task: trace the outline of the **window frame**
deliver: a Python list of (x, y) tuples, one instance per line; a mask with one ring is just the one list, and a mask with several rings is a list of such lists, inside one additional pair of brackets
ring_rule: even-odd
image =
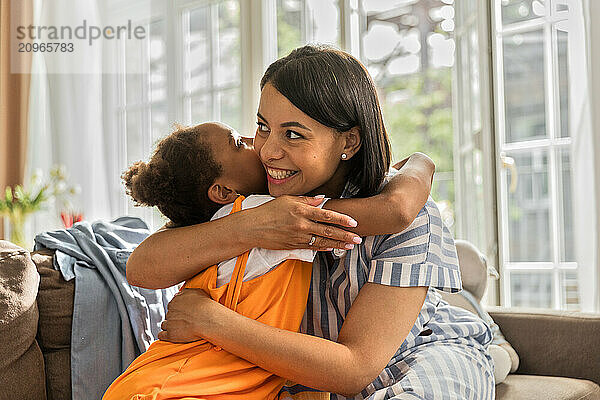
[[(555, 9), (559, 3), (555, 1), (547, 3), (544, 16), (525, 21), (513, 23), (507, 27), (502, 24), (501, 6), (499, 1), (494, 1), (490, 26), (493, 66), (491, 77), (493, 77), (495, 142), (497, 150), (493, 156), (496, 160), (496, 188), (498, 195), (498, 235), (500, 275), (500, 305), (507, 307), (512, 307), (511, 284), (510, 275), (514, 273), (540, 273), (544, 271), (551, 271), (553, 284), (552, 309), (565, 309), (563, 305), (564, 296), (562, 275), (574, 270), (578, 272), (579, 295), (579, 306), (582, 311), (598, 311), (597, 276), (599, 267), (598, 260), (592, 261), (588, 251), (577, 242), (588, 242), (581, 221), (584, 216), (579, 216), (579, 226), (575, 223), (573, 227), (575, 237), (576, 255), (576, 262), (561, 261), (561, 235), (564, 229), (560, 206), (563, 200), (558, 188), (559, 176), (559, 154), (564, 149), (570, 150), (572, 164), (578, 161), (583, 150), (574, 144), (580, 140), (589, 141), (593, 131), (587, 128), (587, 116), (584, 109), (577, 108), (581, 113), (572, 112), (573, 98), (569, 94), (569, 110), (570, 120), (575, 114), (581, 121), (582, 130), (573, 129), (573, 120), (568, 128), (572, 134), (576, 132), (577, 136), (561, 137), (558, 65), (558, 53), (556, 43), (557, 30), (555, 24), (564, 19)], [(539, 149), (546, 152), (548, 159), (548, 175), (550, 238), (552, 247), (551, 262), (509, 262), (508, 196), (506, 191), (508, 175), (503, 172), (502, 154), (525, 152), (533, 149)], [(532, 32), (542, 28), (544, 53), (545, 125), (549, 136), (539, 139), (526, 139), (507, 144), (505, 137), (505, 114), (503, 56), (502, 38), (512, 34)], [(594, 190), (581, 185), (577, 186), (576, 180), (594, 182), (592, 174), (581, 167), (573, 175), (572, 211), (576, 212), (576, 199), (586, 198), (585, 193)], [(597, 215), (598, 207), (597, 202), (592, 202), (591, 215)], [(590, 230), (596, 235), (600, 224)], [(571, 7), (579, 0), (571, 0)], [(586, 58), (591, 53), (583, 51)], [(572, 83), (569, 77), (569, 88)], [(591, 261), (589, 266), (586, 261)]]
[[(498, 140), (499, 132), (503, 132), (501, 108), (497, 103), (498, 94), (503, 89), (494, 77), (503, 71), (499, 68), (498, 43), (491, 24), (499, 17), (497, 7), (491, 7), (489, 0), (474, 0), (477, 7), (478, 46), (481, 107), (481, 146), (484, 162), (483, 169), (485, 216), (484, 236), (488, 248), (482, 249), (491, 265), (501, 266), (506, 258), (500, 250), (507, 243), (497, 201), (503, 183), (502, 162), (497, 156), (502, 144)], [(242, 63), (240, 71), (241, 77), (241, 133), (251, 135), (255, 130), (255, 115), (260, 97), (259, 82), (267, 66), (277, 58), (277, 17), (275, 0), (240, 0), (240, 46)], [(216, 0), (174, 0), (164, 4), (165, 27), (167, 58), (167, 114), (169, 123), (176, 121), (186, 122), (184, 110), (184, 58), (182, 41), (177, 39), (181, 36), (184, 28), (182, 10), (212, 3)], [(363, 51), (360, 34), (365, 23), (360, 0), (339, 0), (340, 41), (342, 49), (361, 59)], [(586, 34), (588, 54), (592, 54), (588, 68), (597, 97), (591, 103), (591, 107), (595, 107), (591, 117), (596, 132), (600, 132), (600, 76), (600, 63), (600, 27), (594, 26), (588, 18), (586, 25)], [(594, 200), (593, 221), (593, 233), (585, 243), (596, 247), (596, 254), (586, 266), (593, 279), (585, 284), (594, 292), (585, 309), (600, 310), (600, 300), (598, 295), (600, 262), (600, 244), (598, 204)], [(455, 161), (454, 176), (456, 188), (455, 192), (457, 209), (469, 209), (461, 192), (465, 179), (461, 152), (469, 151), (458, 139), (460, 130), (455, 127)], [(510, 298), (505, 294), (509, 283), (501, 272), (500, 281), (490, 281), (486, 303), (510, 306)], [(456, 214), (457, 237), (468, 239), (472, 236), (467, 224), (468, 214)], [(126, 155), (117, 143), (125, 139), (125, 125), (117, 129), (114, 148), (120, 165), (126, 166)], [(106, 99), (115, 99), (124, 92), (122, 87), (115, 85), (115, 78), (106, 78), (113, 84)], [(592, 13), (600, 14), (600, 5), (591, 0), (582, 0), (588, 15)], [(600, 199), (600, 174), (594, 174), (590, 190), (595, 191), (595, 199)], [(119, 214), (126, 214), (128, 209), (127, 203), (119, 199)], [(596, 150), (600, 152), (600, 139), (589, 138)], [(539, 22), (523, 22), (519, 29), (527, 29)], [(555, 285), (554, 299), (560, 299), (556, 292), (562, 289), (559, 285)], [(600, 171), (600, 159), (595, 157), (595, 168)], [(547, 121), (547, 127), (554, 129), (556, 121)], [(553, 110), (559, 105), (554, 103), (546, 110)], [(122, 125), (125, 115), (121, 113), (120, 122), (116, 125)], [(555, 76), (547, 76), (546, 81), (551, 80)], [(563, 146), (569, 142), (561, 138)], [(107, 127), (115, 126), (113, 120)]]
[[(455, 3), (455, 59), (453, 90), (454, 95), (454, 158), (456, 210), (470, 210), (476, 205), (470, 204), (468, 197), (462, 194), (472, 189), (469, 184), (469, 178), (465, 174), (464, 158), (472, 154), (476, 147), (482, 152), (482, 177), (484, 224), (482, 235), (483, 245), (479, 245), (482, 252), (486, 257), (489, 266), (497, 269), (500, 264), (498, 238), (496, 170), (495, 152), (496, 152), (494, 117), (494, 92), (492, 82), (492, 70), (493, 66), (491, 34), (491, 9), (489, 0), (476, 0), (475, 6), (467, 20), (467, 25), (475, 25), (478, 33), (478, 62), (480, 89), (479, 119), (480, 125), (477, 135), (471, 128), (473, 137), (465, 144), (465, 133), (461, 133), (464, 127), (464, 103), (458, 99), (465, 98), (462, 94), (467, 88), (467, 96), (470, 96), (470, 81), (465, 83), (461, 60), (464, 41), (456, 36), (464, 36), (467, 41), (469, 30), (460, 26), (460, 19), (465, 19), (465, 15), (457, 15), (465, 12)], [(457, 212), (456, 225), (456, 237), (477, 243), (479, 234), (470, 228), (473, 216), (466, 212)], [(491, 305), (500, 305), (499, 293), (502, 281), (489, 276), (487, 289), (482, 302)]]

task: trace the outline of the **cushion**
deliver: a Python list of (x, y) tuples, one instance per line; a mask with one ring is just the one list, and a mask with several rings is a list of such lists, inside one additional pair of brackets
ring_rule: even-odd
[(72, 399), (71, 383), (70, 360), (70, 349), (64, 349), (60, 350), (43, 352), (46, 375), (46, 384), (48, 400), (57, 400)]
[(73, 306), (75, 285), (74, 280), (65, 281), (60, 272), (53, 267), (53, 259), (54, 251), (45, 249), (30, 254), (40, 276), (40, 283), (37, 301), (40, 315), (37, 340), (43, 352), (64, 349), (70, 349)]
[(39, 400), (46, 400), (46, 391), (44, 373), (44, 363), (41, 351), (36, 341), (33, 341), (28, 349), (7, 367), (0, 369), (0, 400), (12, 400), (16, 399)]
[(0, 241), (0, 388), (0, 399), (8, 395), (12, 398), (45, 399), (44, 371), (42, 354), (35, 340), (38, 322), (38, 311), (36, 301), (39, 279), (35, 266), (30, 257), (29, 252), (7, 241)]
[(558, 377), (527, 375), (509, 375), (504, 382), (496, 386), (496, 400), (515, 400), (519, 399), (538, 400), (595, 400), (600, 399), (600, 387), (596, 384), (587, 380)]
[(44, 355), (47, 391), (48, 400), (59, 399), (71, 399), (70, 351), (72, 318), (75, 285), (74, 280), (68, 281), (64, 280), (60, 272), (53, 267), (54, 255), (54, 250), (44, 249), (31, 253), (31, 257), (37, 268), (40, 278), (40, 283), (37, 301), (40, 315), (37, 339)]
[(455, 244), (457, 255), (459, 262), (463, 288), (475, 296), (477, 301), (481, 301), (487, 287), (488, 271), (487, 261), (484, 255), (471, 243), (464, 240), (456, 239)]

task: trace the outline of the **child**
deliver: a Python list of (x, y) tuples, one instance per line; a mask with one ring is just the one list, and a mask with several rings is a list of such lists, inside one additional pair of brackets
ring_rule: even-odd
[[(265, 169), (253, 148), (231, 128), (217, 123), (206, 123), (191, 128), (179, 129), (161, 141), (149, 163), (136, 162), (122, 175), (128, 192), (139, 205), (155, 206), (170, 219), (170, 227), (201, 223), (246, 208), (255, 207), (274, 198), (264, 195), (253, 195), (267, 192)], [(181, 398), (214, 399), (276, 399), (285, 379), (274, 375), (203, 340), (182, 344), (159, 341), (153, 343), (148, 350), (134, 361), (121, 376), (117, 378), (105, 393), (103, 399), (170, 399)], [(253, 249), (235, 258), (211, 267), (186, 282), (185, 287), (202, 288), (214, 299), (248, 317), (279, 328), (297, 331), (303, 316), (309, 290), (313, 259), (316, 252), (309, 249), (288, 251)], [(388, 217), (374, 222), (388, 226), (374, 226), (372, 234), (405, 229), (394, 225), (394, 219)], [(433, 172), (428, 166), (429, 160), (424, 158), (416, 160), (426, 165), (416, 169), (429, 183)], [(302, 398), (329, 398), (327, 393), (315, 393)], [(388, 183), (384, 189), (391, 196), (398, 187)], [(364, 211), (373, 224), (372, 209)], [(378, 200), (373, 196), (373, 201), (385, 201), (385, 196)], [(377, 209), (377, 203), (370, 206)]]

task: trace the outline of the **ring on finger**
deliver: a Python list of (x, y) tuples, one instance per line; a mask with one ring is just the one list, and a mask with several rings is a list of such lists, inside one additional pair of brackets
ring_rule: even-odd
[(316, 239), (317, 238), (313, 235), (312, 235), (310, 240), (308, 244), (310, 246), (311, 246), (315, 243)]

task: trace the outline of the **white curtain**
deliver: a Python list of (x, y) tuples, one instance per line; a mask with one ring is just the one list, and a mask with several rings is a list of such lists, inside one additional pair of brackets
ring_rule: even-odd
[(576, 211), (575, 215), (583, 226), (584, 232), (590, 232), (580, 238), (578, 251), (586, 255), (586, 265), (581, 264), (585, 269), (580, 277), (580, 291), (583, 311), (600, 311), (600, 155), (600, 27), (597, 22), (600, 15), (600, 3), (595, 0), (583, 0), (583, 12), (585, 19), (585, 26), (581, 28), (585, 33), (587, 40), (580, 44), (587, 52), (588, 59), (585, 64), (579, 60), (573, 60), (579, 65), (585, 78), (583, 82), (579, 81), (584, 87), (587, 100), (581, 107), (584, 124), (581, 128), (587, 133), (579, 142), (573, 145), (581, 151), (573, 167), (585, 172), (586, 179), (581, 179), (578, 183), (580, 188), (585, 188), (584, 195), (577, 194), (578, 201), (574, 207)]
[[(86, 220), (109, 219), (118, 216), (122, 210), (115, 209), (114, 190), (109, 190), (109, 181), (114, 180), (108, 174), (111, 163), (111, 151), (107, 148), (108, 138), (103, 128), (102, 59), (102, 49), (100, 41), (92, 46), (81, 46), (81, 42), (76, 42), (76, 54), (65, 53), (54, 56), (44, 53), (36, 53), (33, 64), (29, 137), (28, 175), (38, 167), (46, 174), (52, 165), (61, 164), (65, 166), (70, 176), (69, 182), (81, 186), (81, 192), (74, 200), (74, 204), (84, 215)], [(37, 25), (48, 26), (79, 26), (85, 19), (88, 25), (101, 25), (98, 0), (36, 0), (35, 15)], [(51, 209), (37, 215), (31, 228), (34, 233), (60, 227), (59, 209)]]

